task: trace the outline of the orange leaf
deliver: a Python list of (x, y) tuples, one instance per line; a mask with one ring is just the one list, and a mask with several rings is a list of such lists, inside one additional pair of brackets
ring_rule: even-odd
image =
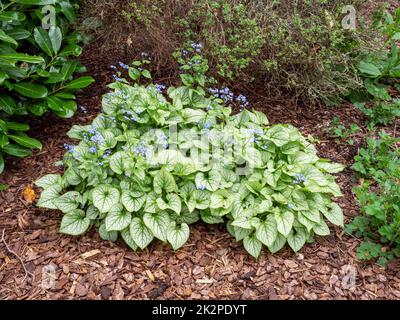
[(24, 190), (23, 193), (23, 197), (26, 202), (30, 204), (34, 202), (36, 198), (36, 194), (34, 190), (33, 190), (31, 186), (27, 186)]

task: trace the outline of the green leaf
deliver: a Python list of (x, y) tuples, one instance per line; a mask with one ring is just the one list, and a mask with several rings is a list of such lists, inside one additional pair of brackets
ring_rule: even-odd
[(20, 123), (9, 121), (7, 121), (6, 125), (9, 130), (20, 131), (28, 131), (30, 129), (29, 125), (24, 123)]
[(17, 107), (17, 105), (14, 99), (8, 95), (0, 94), (0, 110), (2, 110), (8, 114), (11, 115), (13, 114)]
[(86, 212), (86, 216), (91, 220), (96, 220), (99, 216), (100, 214), (97, 208), (92, 205), (91, 205), (87, 208)]
[(166, 195), (166, 200), (165, 202), (162, 198), (158, 198), (156, 201), (157, 204), (160, 209), (163, 210), (169, 209), (174, 211), (175, 213), (179, 215), (181, 211), (181, 201), (180, 197), (176, 194), (172, 194), (172, 193)]
[(41, 150), (42, 148), (42, 144), (37, 140), (21, 134), (22, 135), (8, 135), (8, 137), (20, 145), (31, 149), (35, 148)]
[(11, 43), (17, 46), (18, 46), (18, 44), (16, 40), (13, 40), (15, 39), (11, 37), (6, 34), (3, 29), (0, 29), (0, 40), (4, 41), (5, 42)]
[(168, 241), (171, 245), (174, 251), (175, 251), (180, 248), (187, 242), (189, 238), (190, 232), (189, 226), (185, 223), (183, 223), (179, 226), (177, 226), (175, 222), (171, 222), (168, 228), (167, 233), (167, 239)]
[(74, 210), (78, 208), (80, 195), (78, 192), (74, 191), (70, 191), (53, 200), (53, 204), (57, 207), (57, 209), (63, 212), (63, 213), (67, 213)]
[(15, 11), (7, 11), (5, 12), (0, 12), (0, 21), (2, 21), (8, 23), (12, 21), (17, 21), (21, 22), (25, 20), (26, 18), (25, 14), (21, 12)]
[(324, 220), (321, 219), (321, 220), (320, 224), (315, 225), (313, 229), (313, 230), (317, 235), (324, 236), (328, 236), (330, 233), (329, 227), (327, 225)]
[(57, 54), (61, 47), (62, 43), (62, 33), (60, 28), (58, 27), (54, 28), (50, 28), (49, 32), (48, 33), (51, 43), (52, 48), (54, 53)]
[(334, 203), (330, 204), (330, 210), (326, 210), (322, 211), (323, 215), (334, 225), (344, 227), (344, 219), (342, 210), (338, 204), (337, 203)]
[(151, 231), (144, 223), (140, 218), (133, 218), (130, 224), (130, 234), (134, 242), (143, 250), (146, 246), (150, 244), (154, 237)]
[(361, 72), (367, 76), (369, 76), (375, 78), (380, 77), (382, 74), (379, 68), (375, 65), (371, 63), (365, 61), (361, 61), (358, 65), (357, 67)]
[(164, 242), (167, 241), (167, 230), (169, 226), (170, 222), (170, 219), (168, 213), (161, 211), (162, 212), (154, 213), (155, 214), (150, 213), (146, 213), (143, 215), (143, 219), (144, 223), (151, 231), (155, 237)]
[(287, 237), (289, 234), (292, 228), (294, 220), (294, 216), (292, 212), (288, 211), (284, 211), (286, 212), (278, 212), (274, 215), (277, 225), (277, 229), (283, 236)]
[(68, 90), (72, 90), (81, 89), (85, 88), (91, 84), (96, 80), (90, 76), (82, 76), (82, 77), (75, 79), (70, 82), (64, 86), (64, 89)]
[(324, 171), (330, 173), (337, 173), (342, 171), (347, 167), (341, 164), (328, 162), (320, 161), (319, 161), (316, 163), (316, 167), (323, 170)]
[(18, 145), (10, 144), (3, 146), (3, 152), (16, 157), (25, 157), (31, 155), (31, 151), (30, 150), (25, 148)]
[(296, 252), (300, 250), (304, 245), (307, 239), (307, 234), (305, 230), (303, 229), (295, 229), (295, 231), (291, 231), (287, 239), (287, 241), (290, 247)]
[(122, 174), (124, 171), (124, 162), (126, 157), (125, 152), (115, 152), (110, 158), (110, 168), (117, 174)]
[(132, 238), (130, 234), (130, 228), (128, 227), (121, 232), (121, 236), (126, 244), (133, 250), (136, 251), (138, 247), (137, 245)]
[(46, 189), (51, 187), (54, 185), (61, 185), (61, 176), (58, 174), (49, 174), (42, 177), (35, 181), (35, 185), (44, 189)]
[(43, 208), (54, 209), (58, 209), (56, 205), (52, 202), (56, 199), (58, 199), (60, 195), (59, 194), (63, 188), (59, 185), (52, 185), (52, 186), (44, 190), (43, 190), (37, 203), (37, 206)]
[(176, 186), (174, 178), (171, 173), (165, 170), (161, 170), (155, 175), (153, 183), (154, 191), (159, 194), (161, 194), (163, 190), (168, 193), (176, 190)]
[(286, 242), (286, 237), (278, 233), (278, 235), (274, 243), (270, 246), (268, 246), (268, 248), (272, 254), (276, 253), (277, 252), (283, 248)]
[(256, 230), (255, 237), (260, 241), (266, 246), (272, 246), (276, 239), (278, 235), (278, 233), (276, 223), (273, 219), (268, 219), (260, 224)]
[(99, 228), (99, 232), (100, 238), (106, 241), (109, 241), (114, 242), (117, 240), (118, 236), (118, 232), (116, 231), (107, 231), (105, 223), (102, 223)]
[(31, 98), (44, 98), (48, 95), (48, 91), (47, 88), (41, 85), (30, 83), (25, 83), (21, 82), (13, 85), (13, 87), (17, 92), (23, 96)]
[[(4, 159), (2, 154), (0, 150), (0, 175), (4, 170)], [(3, 184), (0, 184), (0, 192), (1, 190), (1, 185)]]
[(12, 1), (19, 4), (30, 5), (51, 5), (55, 4), (57, 0), (14, 0)]
[(247, 252), (255, 258), (256, 258), (257, 260), (260, 255), (262, 247), (262, 243), (253, 235), (254, 236), (247, 236), (243, 241), (244, 246)]
[(20, 53), (14, 53), (10, 54), (0, 54), (0, 59), (2, 59), (14, 61), (18, 61), (30, 63), (34, 64), (45, 63), (45, 59), (44, 61), (43, 57), (37, 56), (31, 56), (26, 54)]
[(48, 56), (53, 57), (52, 43), (50, 39), (49, 34), (41, 27), (36, 27), (34, 30), (34, 37), (35, 41), (38, 45)]
[(209, 210), (207, 211), (201, 211), (200, 214), (201, 218), (205, 223), (210, 224), (216, 224), (223, 223), (224, 221), (224, 219), (220, 216), (216, 216), (212, 215), (210, 211)]
[(128, 227), (130, 224), (132, 218), (131, 213), (124, 211), (123, 206), (119, 204), (112, 207), (112, 208), (107, 215), (105, 221), (105, 225), (107, 232), (114, 231), (121, 231)]
[(148, 70), (144, 70), (143, 69), (142, 74), (145, 78), (151, 79), (152, 78), (150, 72)]
[(281, 147), (289, 142), (290, 142), (290, 138), (288, 130), (284, 126), (280, 125), (277, 125), (270, 128), (267, 133), (267, 136), (276, 146)]
[(146, 200), (146, 198), (145, 194), (141, 193), (134, 192), (127, 190), (123, 190), (122, 192), (121, 201), (127, 211), (132, 212), (138, 212), (143, 206)]
[(74, 56), (79, 56), (82, 52), (82, 47), (79, 46), (75, 44), (71, 44), (63, 48), (59, 54), (59, 56), (63, 57)]
[(93, 205), (102, 213), (106, 213), (110, 211), (114, 206), (118, 204), (120, 199), (120, 195), (119, 190), (115, 188), (107, 185), (98, 185), (93, 191)]
[(85, 216), (85, 212), (83, 210), (77, 209), (72, 211), (65, 214), (62, 219), (60, 228), (60, 232), (64, 234), (76, 236), (84, 234), (88, 229), (90, 225), (90, 220)]

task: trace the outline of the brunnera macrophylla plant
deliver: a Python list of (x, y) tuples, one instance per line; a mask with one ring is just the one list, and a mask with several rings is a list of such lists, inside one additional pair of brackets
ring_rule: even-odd
[(329, 199), (342, 195), (331, 173), (342, 171), (343, 166), (317, 157), (316, 148), (291, 125), (269, 125), (264, 113), (245, 109), (234, 115), (223, 99), (208, 95), (201, 85), (185, 85), (166, 89), (158, 85), (130, 85), (121, 79), (108, 86), (113, 90), (102, 98), (102, 111), (90, 125), (74, 125), (67, 135), (79, 141), (77, 145), (69, 146), (63, 161), (66, 170), (63, 175), (51, 174), (38, 179), (35, 184), (44, 189), (37, 206), (63, 211), (60, 232), (70, 235), (81, 235), (93, 227), (97, 228), (102, 239), (116, 241), (119, 236), (134, 250), (146, 248), (155, 238), (169, 244), (175, 250), (183, 246), (189, 238), (189, 225), (201, 220), (209, 224), (227, 223), (228, 231), (239, 241), (243, 240), (244, 247), (254, 257), (259, 257), (263, 244), (274, 254), (287, 243), (296, 252), (315, 235), (328, 236), (329, 230), (326, 220), (343, 227), (343, 216), (340, 207)]

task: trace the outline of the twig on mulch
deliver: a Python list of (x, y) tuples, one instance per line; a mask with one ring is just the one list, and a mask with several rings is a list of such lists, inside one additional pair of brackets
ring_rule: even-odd
[(8, 252), (12, 254), (17, 257), (21, 264), (25, 272), (25, 273), (24, 277), (22, 281), (24, 281), (28, 275), (32, 276), (33, 280), (33, 282), (35, 277), (33, 273), (29, 272), (26, 268), (24, 261), (22, 259), (17, 253), (10, 249), (5, 239), (5, 230), (4, 228), (2, 232), (2, 236), (1, 240), (4, 244)]

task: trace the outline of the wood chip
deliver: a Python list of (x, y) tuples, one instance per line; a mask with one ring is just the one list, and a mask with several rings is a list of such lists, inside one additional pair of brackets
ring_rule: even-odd
[(150, 270), (146, 270), (146, 273), (151, 282), (155, 281), (155, 278), (153, 274)]
[(80, 256), (82, 259), (86, 259), (94, 256), (101, 253), (101, 251), (97, 249), (95, 249), (84, 253)]

